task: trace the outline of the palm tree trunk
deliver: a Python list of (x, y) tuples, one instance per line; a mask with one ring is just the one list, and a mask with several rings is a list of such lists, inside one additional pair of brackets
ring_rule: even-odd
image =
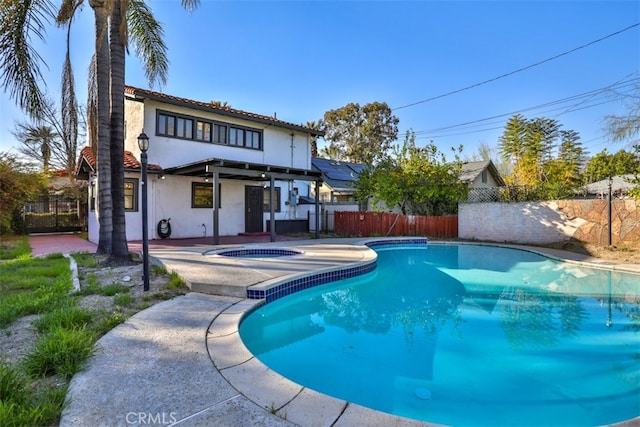
[[(111, 92), (110, 96), (111, 108), (110, 124), (111, 160), (113, 167), (111, 171), (111, 178), (113, 203), (112, 257), (129, 258), (126, 234), (124, 195), (124, 95), (125, 73), (125, 48), (126, 26), (126, 19), (122, 19), (121, 0), (114, 0), (110, 23), (110, 37), (109, 46), (110, 52)], [(146, 191), (147, 183), (144, 183), (143, 191)]]
[(112, 215), (110, 134), (109, 93), (109, 51), (107, 15), (105, 0), (89, 0), (95, 15), (96, 42), (96, 51), (97, 103), (98, 134), (97, 147), (98, 197), (96, 210), (99, 227), (99, 237), (97, 253), (104, 254), (112, 254), (112, 232), (113, 228)]

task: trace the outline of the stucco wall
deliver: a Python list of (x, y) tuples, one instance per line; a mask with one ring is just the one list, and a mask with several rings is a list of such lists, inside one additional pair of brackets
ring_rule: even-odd
[[(459, 238), (524, 243), (549, 243), (565, 241), (572, 239), (602, 245), (608, 245), (608, 213), (606, 200), (566, 200), (558, 201), (516, 203), (461, 203), (459, 207)], [(640, 245), (640, 203), (632, 200), (612, 202), (612, 245)]]
[[(126, 98), (125, 105), (127, 121), (127, 134), (125, 140), (126, 149), (139, 158), (139, 150), (137, 146), (137, 137), (143, 129), (150, 138), (149, 163), (160, 164), (164, 169), (212, 158), (217, 158), (305, 169), (310, 169), (311, 165), (310, 143), (309, 135), (274, 126), (268, 126), (247, 120), (243, 120), (147, 100), (143, 103)], [(156, 109), (196, 117), (203, 118), (247, 127), (263, 131), (263, 149), (259, 150), (192, 140), (179, 139), (156, 135)]]

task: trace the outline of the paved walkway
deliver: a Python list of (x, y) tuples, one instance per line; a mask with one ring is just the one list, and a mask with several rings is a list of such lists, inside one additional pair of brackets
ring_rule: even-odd
[[(63, 413), (60, 426), (132, 426), (155, 425), (205, 426), (380, 426), (425, 426), (420, 422), (399, 418), (314, 392), (279, 376), (261, 363), (245, 348), (238, 334), (238, 324), (243, 314), (259, 302), (241, 297), (208, 295), (194, 292), (159, 304), (135, 315), (100, 339), (97, 352), (84, 371), (73, 377), (68, 392), (69, 404)], [(322, 240), (327, 246), (321, 261), (311, 256), (297, 265), (274, 267), (269, 263), (232, 259), (211, 254), (220, 247), (195, 245), (151, 250), (151, 256), (173, 266), (182, 276), (202, 276), (214, 282), (224, 279), (239, 286), (244, 291), (248, 283), (258, 283), (266, 278), (277, 282), (287, 275), (296, 274), (307, 268), (330, 268), (363, 261), (360, 256), (354, 256), (354, 243), (360, 239)], [(612, 263), (565, 252), (541, 249), (543, 253), (556, 257), (607, 265)], [(302, 241), (276, 244), (294, 246), (311, 255), (317, 252), (318, 241)], [(82, 240), (74, 248), (72, 242), (58, 245), (49, 242), (49, 248), (64, 248), (70, 251), (88, 250)], [(44, 241), (39, 237), (30, 241), (35, 246), (45, 247)], [(625, 265), (623, 269), (640, 272), (639, 265)], [(203, 266), (220, 273), (203, 275)], [(640, 423), (639, 417), (626, 424)], [(47, 239), (62, 241), (57, 235)], [(321, 262), (314, 267), (305, 263)]]

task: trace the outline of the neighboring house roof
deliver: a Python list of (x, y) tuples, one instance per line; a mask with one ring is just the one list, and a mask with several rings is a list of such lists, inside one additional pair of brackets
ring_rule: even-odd
[(329, 186), (335, 190), (346, 190), (353, 191), (354, 189), (352, 182), (357, 179), (358, 176), (361, 171), (367, 167), (365, 165), (348, 162), (312, 157), (312, 165), (313, 169), (322, 172), (323, 176), (323, 181)]
[(484, 160), (480, 161), (467, 162), (462, 165), (462, 170), (460, 176), (460, 181), (466, 183), (472, 183), (483, 171), (487, 170), (491, 173), (499, 187), (506, 185), (503, 179), (494, 164), (491, 160)]
[(275, 125), (292, 130), (301, 131), (316, 136), (324, 136), (324, 132), (301, 125), (296, 124), (277, 119), (275, 116), (269, 116), (248, 112), (225, 106), (220, 106), (210, 102), (203, 102), (169, 95), (159, 92), (129, 86), (125, 86), (125, 96), (136, 99), (149, 99), (173, 105), (191, 108), (235, 118), (246, 119), (265, 124)]
[[(632, 182), (634, 176), (630, 174), (622, 175), (612, 177), (612, 184), (611, 188), (613, 193), (627, 193), (636, 186)], [(599, 195), (608, 194), (609, 188), (609, 178), (603, 180), (588, 184), (583, 187), (584, 191), (588, 194), (595, 194)]]
[[(85, 146), (80, 153), (80, 159), (77, 164), (76, 172), (76, 176), (82, 179), (87, 179), (90, 173), (94, 173), (96, 170), (96, 157), (94, 151), (91, 146)], [(125, 170), (137, 170), (141, 169), (141, 162), (129, 151), (124, 151), (124, 166)], [(162, 169), (159, 165), (153, 164), (148, 164), (148, 170), (153, 171), (162, 171)]]
[[(313, 168), (322, 172), (326, 183), (334, 189), (347, 190), (354, 190), (352, 183), (366, 166), (361, 164), (343, 161), (332, 160), (313, 157), (312, 162)], [(495, 166), (491, 160), (482, 161), (468, 162), (462, 165), (462, 171), (460, 177), (460, 182), (470, 183), (474, 181), (483, 171), (488, 170), (492, 175), (498, 186), (502, 186), (506, 185), (503, 179)]]

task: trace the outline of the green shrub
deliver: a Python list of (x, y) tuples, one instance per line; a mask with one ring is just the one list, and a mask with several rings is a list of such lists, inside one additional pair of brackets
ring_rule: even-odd
[(176, 272), (172, 272), (169, 277), (169, 281), (165, 287), (165, 289), (169, 290), (178, 289), (183, 289), (187, 288), (185, 283)]
[(127, 293), (130, 292), (130, 288), (127, 286), (122, 284), (116, 283), (112, 283), (114, 284), (107, 285), (102, 287), (100, 293), (105, 296), (113, 296), (117, 294)]
[(5, 401), (0, 399), (0, 425), (4, 427), (45, 426), (53, 425), (60, 417), (62, 411), (67, 390), (66, 387), (51, 387), (38, 396), (24, 388), (24, 402), (19, 403), (9, 400)]
[(32, 323), (39, 333), (46, 333), (57, 328), (69, 329), (78, 328), (86, 326), (92, 322), (95, 314), (91, 311), (83, 308), (73, 306), (70, 302), (44, 315)]
[(26, 379), (20, 371), (16, 368), (3, 361), (0, 361), (0, 401), (5, 402), (13, 402), (17, 404), (22, 404), (28, 400), (27, 392)]
[[(69, 298), (68, 293), (72, 286), (70, 279), (64, 278), (53, 281), (46, 279), (32, 277), (24, 280), (30, 282), (27, 286), (23, 281), (23, 283), (27, 290), (23, 289), (21, 284), (14, 284), (11, 290), (2, 290), (3, 296), (0, 300), (0, 329), (7, 326), (19, 317), (32, 314), (44, 313), (60, 305)], [(28, 291), (34, 283), (38, 283), (39, 281), (43, 282), (32, 292)]]
[(93, 332), (84, 327), (69, 329), (58, 327), (39, 338), (32, 353), (28, 354), (24, 363), (25, 369), (28, 374), (35, 376), (46, 376), (57, 374), (69, 379), (76, 373), (81, 370), (89, 357), (93, 355), (95, 336)]
[(119, 311), (117, 311), (109, 314), (104, 312), (104, 316), (95, 324), (94, 329), (97, 335), (101, 336), (105, 334), (120, 324), (125, 322), (128, 316)]
[(89, 268), (94, 268), (98, 266), (98, 261), (95, 254), (87, 252), (76, 252), (71, 255), (79, 266)]
[(131, 306), (133, 302), (133, 297), (129, 294), (126, 293), (122, 294), (117, 294), (114, 298), (114, 304), (121, 307), (127, 307)]
[(21, 256), (25, 255), (30, 256), (31, 248), (28, 242), (28, 236), (23, 235), (21, 236), (10, 236), (4, 235), (0, 237), (0, 259), (7, 260), (16, 259)]

